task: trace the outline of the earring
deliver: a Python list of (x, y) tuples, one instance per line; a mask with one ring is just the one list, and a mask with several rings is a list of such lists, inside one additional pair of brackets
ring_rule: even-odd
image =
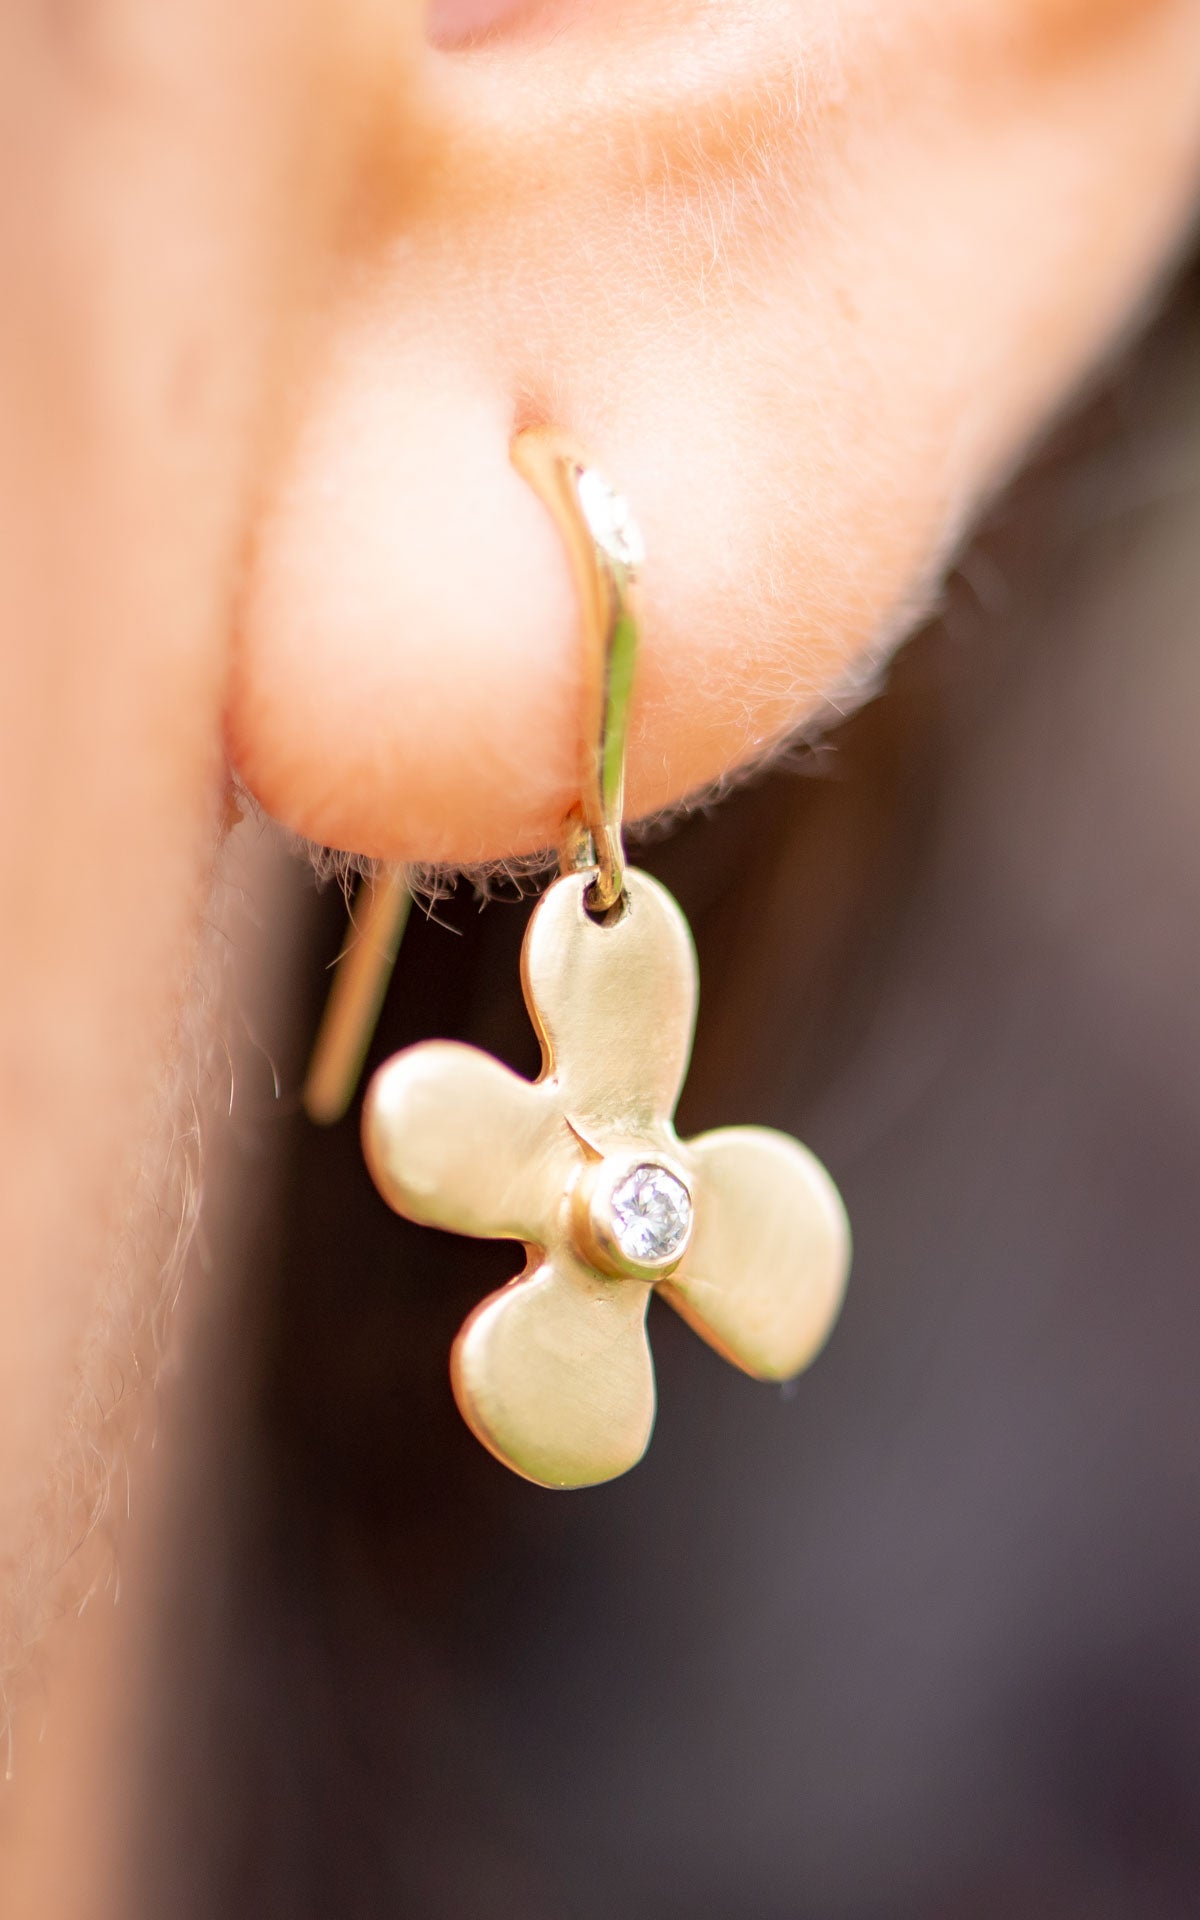
[[(786, 1135), (756, 1126), (724, 1128), (681, 1142), (672, 1119), (690, 1057), (698, 989), (694, 943), (679, 907), (658, 881), (625, 865), (621, 826), (626, 731), (637, 650), (636, 584), (643, 562), (642, 540), (624, 498), (555, 431), (535, 428), (515, 439), (512, 460), (552, 512), (566, 545), (577, 587), (588, 662), (579, 805), (564, 827), (561, 869), (529, 920), (521, 961), (524, 996), (543, 1050), (542, 1074), (531, 1084), (482, 1051), (450, 1041), (425, 1042), (392, 1056), (372, 1077), (361, 1127), (366, 1161), (383, 1198), (405, 1218), (458, 1233), (523, 1242), (525, 1269), (469, 1315), (454, 1344), (450, 1371), (457, 1404), (471, 1429), (501, 1462), (543, 1487), (578, 1487), (607, 1481), (635, 1466), (647, 1447), (656, 1413), (654, 1376), (645, 1323), (651, 1292), (657, 1292), (716, 1350), (753, 1377), (780, 1382), (801, 1371), (822, 1346), (841, 1304), (850, 1258), (849, 1224), (833, 1182), (812, 1154)], [(402, 907), (402, 882), (389, 877), (370, 893), (368, 931), (386, 968)], [(369, 1009), (380, 990), (359, 984), (357, 1000)]]

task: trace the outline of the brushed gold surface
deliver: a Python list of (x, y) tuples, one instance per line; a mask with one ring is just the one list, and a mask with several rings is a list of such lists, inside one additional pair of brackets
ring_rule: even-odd
[(418, 1222), (476, 1237), (509, 1238), (546, 1245), (556, 1236), (561, 1197), (578, 1172), (579, 1151), (550, 1082), (529, 1083), (483, 1051), (454, 1042), (431, 1041), (395, 1054), (372, 1078), (363, 1110), (364, 1156), (379, 1189), (394, 1210)]
[(699, 1334), (732, 1362), (759, 1379), (780, 1380), (794, 1376), (811, 1362), (828, 1336), (842, 1302), (850, 1260), (849, 1225), (841, 1199), (828, 1173), (809, 1151), (787, 1135), (764, 1128), (749, 1126), (716, 1130), (693, 1139), (686, 1145), (694, 1192), (695, 1217), (692, 1240), (681, 1269), (661, 1283), (660, 1291)]
[(655, 1382), (644, 1322), (650, 1288), (646, 1282), (604, 1278), (589, 1270), (561, 1245), (553, 1256), (484, 1301), (466, 1321), (452, 1351), (452, 1382), (459, 1407), (474, 1432), (502, 1462), (540, 1485), (559, 1488), (591, 1486), (622, 1474), (639, 1461), (649, 1441), (655, 1417)]
[(677, 904), (659, 883), (644, 873), (627, 869), (626, 908), (611, 924), (599, 923), (586, 911), (586, 886), (573, 875), (549, 887), (531, 920), (522, 956), (524, 994), (542, 1043), (544, 1062), (553, 1062), (565, 1107), (578, 1130), (599, 1149), (618, 1130), (659, 1137), (668, 1152), (668, 1125), (687, 1073), (696, 1017), (699, 972), (690, 931)]
[(849, 1231), (834, 1184), (809, 1152), (783, 1135), (759, 1128), (727, 1128), (681, 1144), (671, 1119), (690, 1053), (697, 998), (696, 962), (690, 934), (677, 904), (649, 875), (626, 871), (627, 910), (600, 923), (586, 911), (590, 873), (570, 874), (550, 886), (531, 919), (521, 963), (526, 1000), (543, 1045), (543, 1075), (531, 1084), (475, 1049), (434, 1041), (400, 1053), (378, 1070), (364, 1110), (364, 1149), (380, 1190), (395, 1210), (420, 1221), (476, 1236), (521, 1238), (528, 1249), (526, 1271), (479, 1306), (457, 1338), (451, 1367), (456, 1398), (470, 1426), (498, 1458), (539, 1485), (562, 1487), (595, 1484), (625, 1471), (642, 1456), (654, 1418), (654, 1376), (643, 1322), (651, 1288), (646, 1279), (600, 1273), (575, 1227), (574, 1188), (600, 1157), (624, 1168), (632, 1155), (679, 1169), (693, 1198), (695, 1228), (679, 1265), (657, 1288), (705, 1340), (746, 1371), (767, 1379), (789, 1378), (815, 1355), (837, 1315), (849, 1262)]

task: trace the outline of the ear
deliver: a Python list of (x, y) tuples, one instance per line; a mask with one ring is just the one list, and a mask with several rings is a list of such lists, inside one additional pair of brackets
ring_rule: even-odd
[(289, 442), (259, 531), (237, 646), (228, 728), (232, 756), (265, 806), (305, 835), (370, 855), (474, 862), (550, 843), (571, 800), (579, 698), (575, 613), (566, 565), (545, 513), (508, 466), (513, 427), (543, 417), (568, 427), (630, 498), (646, 535), (645, 630), (628, 788), (633, 812), (656, 810), (754, 758), (865, 681), (922, 609), (965, 520), (1137, 303), (1183, 223), (1192, 192), (1200, 125), (1200, 18), (1190, 0), (910, 0), (851, 9), (834, 1), (552, 0), (536, 13), (512, 13), (476, 46), (416, 56), (381, 156), (358, 183), (350, 237), (330, 268)]

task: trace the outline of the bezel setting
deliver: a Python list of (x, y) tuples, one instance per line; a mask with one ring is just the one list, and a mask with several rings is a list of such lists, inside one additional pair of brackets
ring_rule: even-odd
[[(685, 1257), (694, 1233), (694, 1196), (687, 1172), (675, 1156), (644, 1147), (606, 1154), (586, 1165), (570, 1195), (571, 1226), (578, 1249), (587, 1263), (610, 1275), (644, 1279), (653, 1283), (675, 1271)], [(658, 1257), (635, 1257), (625, 1249), (615, 1211), (615, 1198), (620, 1189), (641, 1169), (660, 1171), (681, 1187), (688, 1201), (687, 1230), (669, 1251)]]

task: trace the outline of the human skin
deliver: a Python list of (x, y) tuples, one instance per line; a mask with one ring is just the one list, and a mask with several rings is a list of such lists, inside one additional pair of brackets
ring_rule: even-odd
[[(225, 750), (262, 806), (305, 836), (360, 854), (472, 863), (550, 845), (572, 796), (579, 667), (570, 580), (548, 518), (507, 464), (513, 425), (549, 417), (573, 430), (631, 495), (648, 539), (643, 655), (630, 767), (631, 810), (657, 810), (726, 775), (861, 686), (921, 608), (976, 507), (1143, 302), (1188, 222), (1200, 156), (1200, 14), (1188, 0), (556, 0), (536, 14), (498, 7), (484, 41), (430, 49), (417, 7), (371, 0), (121, 0), (94, 14), (15, 2), (0, 19), (0, 413), (1, 783), (9, 931), (0, 959), (0, 1596), (9, 1665), (30, 1636), (45, 1578), (83, 1522), (84, 1472), (159, 1285), (181, 1208), (173, 1154), (198, 1016), (194, 966), (227, 799)], [(465, 17), (447, 0), (437, 19), (445, 43)]]
[(580, 659), (566, 565), (545, 515), (506, 462), (513, 425), (548, 417), (571, 429), (631, 498), (646, 535), (645, 634), (628, 785), (632, 812), (657, 811), (765, 752), (834, 698), (850, 698), (927, 599), (964, 524), (1140, 298), (1193, 197), (1200, 107), (1200, 26), (1193, 6), (1127, 0), (686, 0), (608, 0), (515, 15), (475, 49), (438, 56), (416, 47), (388, 154), (342, 253), (283, 460), (271, 486), (235, 658), (228, 731), (236, 764), (269, 810), (318, 842), (388, 857), (476, 862), (550, 844), (575, 794)]

